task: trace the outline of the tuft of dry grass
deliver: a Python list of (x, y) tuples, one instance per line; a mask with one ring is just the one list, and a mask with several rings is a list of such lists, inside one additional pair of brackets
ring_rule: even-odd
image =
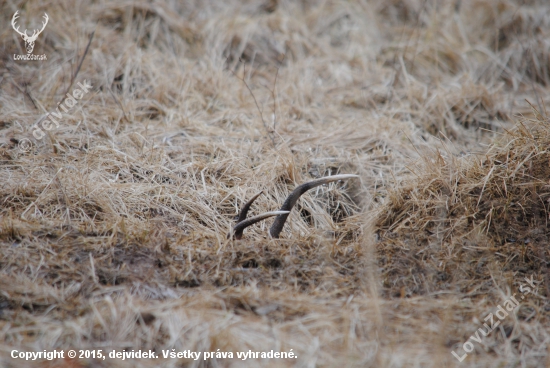
[[(49, 2), (37, 1), (0, 3), (2, 24), (9, 25), (12, 14), (20, 10), (19, 22), (30, 30), (45, 11), (51, 20), (36, 42), (34, 54), (47, 54), (48, 61), (15, 62), (12, 55), (25, 53), (23, 42), (8, 25), (0, 33), (0, 366), (59, 367), (207, 367), (260, 366), (433, 367), (461, 365), (452, 355), (482, 324), (483, 318), (512, 294), (525, 277), (534, 276), (539, 288), (494, 332), (482, 340), (462, 364), (477, 367), (513, 365), (536, 367), (548, 364), (549, 314), (548, 233), (549, 135), (548, 126), (550, 7), (545, 1), (479, 0), (452, 2), (406, 0), (384, 1), (213, 1), (190, 2), (156, 1)], [(24, 362), (10, 358), (11, 350), (30, 351), (81, 349), (179, 351), (294, 351), (298, 359), (279, 360), (87, 359)], [(337, 174), (357, 174), (360, 178), (321, 186), (304, 193), (292, 211), (279, 240), (268, 237), (269, 219), (246, 229), (242, 240), (226, 239), (242, 206), (255, 194), (263, 192), (250, 207), (249, 217), (280, 209), (289, 192), (305, 182)], [(31, 133), (77, 84), (86, 80), (94, 86), (41, 140)]]
[[(550, 185), (550, 162), (546, 148), (550, 141), (548, 119), (525, 119), (514, 129), (509, 131), (482, 156), (467, 160), (458, 159), (452, 155), (443, 156), (440, 152), (418, 164), (413, 171), (425, 173), (422, 177), (390, 196), (377, 221), (381, 242), (377, 248), (387, 290), (397, 295), (432, 293), (443, 290), (452, 290), (472, 296), (485, 298), (494, 286), (495, 276), (505, 279), (511, 288), (514, 279), (522, 279), (531, 275), (547, 283), (549, 275), (546, 269), (550, 255), (547, 248), (548, 241), (549, 199), (545, 191)], [(549, 295), (547, 286), (541, 295)]]

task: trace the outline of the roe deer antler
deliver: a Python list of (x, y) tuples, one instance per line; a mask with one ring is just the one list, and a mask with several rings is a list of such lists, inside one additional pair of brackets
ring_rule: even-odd
[(315, 187), (335, 181), (358, 177), (358, 175), (348, 174), (343, 174), (339, 175), (335, 175), (321, 178), (303, 184), (299, 186), (288, 196), (280, 210), (286, 212), (286, 214), (281, 214), (276, 217), (273, 224), (270, 229), (270, 234), (272, 238), (278, 238), (288, 217), (290, 212), (302, 194)]
[(233, 233), (234, 238), (238, 240), (242, 238), (242, 235), (245, 228), (254, 224), (262, 220), (273, 216), (284, 215), (289, 213), (289, 211), (272, 211), (274, 212), (269, 212), (258, 215), (245, 220), (240, 222), (236, 225), (234, 227), (231, 233), (228, 234), (227, 238), (230, 239)]
[(247, 214), (250, 208), (253, 203), (263, 192), (264, 191), (260, 191), (260, 192), (251, 198), (242, 208), (237, 218), (237, 223), (239, 223), (245, 220), (247, 216)]
[(259, 193), (255, 195), (245, 204), (243, 206), (236, 219), (237, 223), (234, 227), (232, 231), (227, 236), (228, 239), (233, 235), (235, 239), (240, 240), (242, 237), (243, 232), (245, 228), (254, 224), (266, 218), (286, 213), (285, 211), (277, 211), (264, 213), (254, 217), (247, 219), (247, 215), (250, 208), (253, 203), (264, 191), (260, 191)]

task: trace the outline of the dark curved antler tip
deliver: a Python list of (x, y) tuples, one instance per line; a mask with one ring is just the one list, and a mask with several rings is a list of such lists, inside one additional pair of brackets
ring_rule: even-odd
[[(321, 185), (336, 181), (359, 177), (359, 175), (351, 174), (340, 174), (331, 176), (320, 178), (300, 185), (288, 196), (280, 210), (290, 212), (302, 194), (311, 189)], [(269, 231), (272, 238), (278, 238), (289, 215), (288, 213), (279, 215), (275, 218), (274, 222)]]
[(255, 195), (245, 204), (243, 206), (237, 218), (236, 219), (237, 223), (239, 223), (245, 220), (246, 220), (247, 214), (251, 206), (256, 199), (262, 194), (263, 194), (263, 191), (261, 191)]
[(232, 237), (232, 234), (235, 239), (240, 240), (242, 236), (244, 229), (264, 219), (275, 216), (287, 214), (291, 211), (273, 211), (271, 212), (267, 212), (250, 218), (240, 222), (234, 226), (233, 230), (227, 236), (228, 239)]

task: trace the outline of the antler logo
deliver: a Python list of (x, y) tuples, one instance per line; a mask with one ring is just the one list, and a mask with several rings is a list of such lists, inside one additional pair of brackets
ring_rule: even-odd
[(32, 53), (34, 48), (34, 44), (38, 36), (45, 28), (47, 24), (49, 19), (47, 14), (44, 15), (45, 22), (43, 22), (42, 30), (34, 30), (33, 34), (30, 37), (27, 33), (27, 29), (25, 29), (25, 32), (20, 32), (18, 26), (16, 29), (16, 20), (19, 16), (17, 11), (13, 16), (11, 24), (13, 28), (16, 32), (20, 34), (25, 42), (25, 47), (28, 54)]

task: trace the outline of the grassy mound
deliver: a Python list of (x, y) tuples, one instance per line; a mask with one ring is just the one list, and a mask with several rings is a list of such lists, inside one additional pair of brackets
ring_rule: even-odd
[[(550, 157), (547, 148), (550, 143), (549, 123), (537, 114), (540, 120), (523, 121), (514, 129), (506, 132), (499, 145), (493, 146), (483, 155), (460, 158), (450, 155), (445, 157), (439, 152), (411, 170), (426, 173), (411, 186), (392, 194), (377, 223), (380, 230), (381, 240), (377, 247), (379, 264), (382, 268), (384, 285), (392, 295), (408, 295), (430, 293), (445, 290), (470, 295), (487, 293), (494, 277), (504, 278), (510, 281), (531, 275), (548, 282), (550, 259), (549, 237)], [(547, 285), (541, 295), (549, 296)]]

